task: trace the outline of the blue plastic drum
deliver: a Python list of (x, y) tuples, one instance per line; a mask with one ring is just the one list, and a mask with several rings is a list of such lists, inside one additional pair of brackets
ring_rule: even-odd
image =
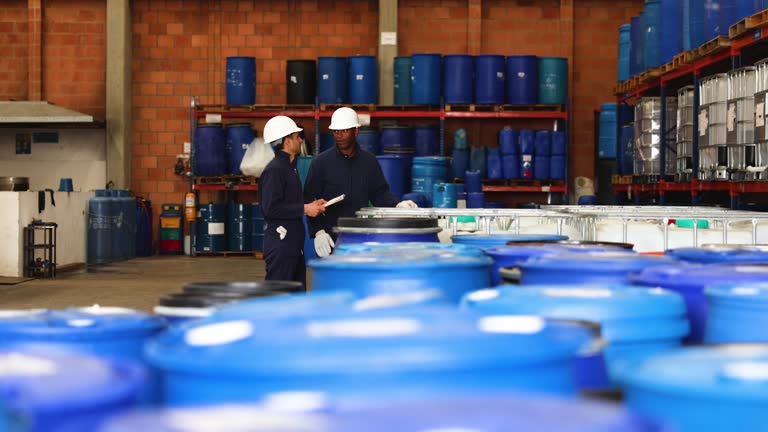
[(672, 430), (683, 432), (756, 431), (765, 429), (765, 405), (768, 398), (768, 387), (766, 383), (766, 366), (768, 362), (768, 347), (752, 345), (724, 345), (719, 347), (702, 347), (682, 349), (652, 358), (626, 377), (625, 402), (628, 408), (638, 413), (663, 422)]
[(386, 126), (381, 128), (381, 147), (385, 152), (388, 150), (396, 150), (413, 149), (412, 132), (410, 127), (404, 126)]
[(487, 249), (507, 245), (508, 242), (555, 242), (569, 239), (566, 235), (543, 234), (520, 234), (505, 233), (501, 234), (477, 234), (455, 235), (451, 237), (452, 242), (455, 243), (474, 246), (483, 249)]
[(378, 162), (391, 191), (397, 198), (402, 197), (405, 191), (405, 185), (403, 172), (404, 170), (404, 159), (396, 155), (386, 154), (388, 155), (380, 155), (376, 156)]
[(728, 285), (711, 286), (705, 289), (708, 306), (708, 313), (704, 341), (708, 344), (741, 343), (768, 343), (768, 335), (765, 331), (768, 320), (768, 284), (732, 284)]
[(417, 126), (413, 128), (413, 137), (412, 141), (415, 151), (415, 157), (432, 156), (436, 156), (440, 154), (440, 139), (439, 128), (435, 126)]
[(226, 104), (254, 105), (256, 101), (255, 83), (256, 79), (256, 59), (253, 57), (227, 57), (226, 64)]
[(441, 231), (437, 219), (429, 218), (398, 218), (394, 217), (378, 218), (363, 218), (346, 217), (338, 219), (337, 226), (333, 229), (339, 234), (335, 244), (372, 242), (389, 243), (420, 242), (439, 242), (437, 234)]
[(475, 102), (479, 104), (503, 104), (505, 100), (505, 57), (501, 55), (477, 55), (475, 62)]
[(318, 57), (318, 73), (317, 86), (319, 103), (334, 104), (341, 104), (347, 102), (348, 87), (347, 80), (347, 57)]
[(482, 250), (473, 246), (451, 243), (421, 242), (389, 243), (373, 242), (366, 242), (364, 243), (345, 243), (337, 246), (334, 250), (334, 255), (343, 255), (381, 251), (388, 251), (393, 250), (402, 251), (419, 250), (448, 251), (465, 256), (481, 257), (485, 256)]
[(192, 162), (193, 173), (197, 176), (217, 176), (226, 174), (227, 169), (226, 146), (226, 131), (218, 124), (205, 124), (195, 128), (193, 140), (194, 142), (194, 150)]
[(241, 175), (240, 166), (243, 157), (249, 145), (255, 137), (255, 135), (249, 124), (232, 124), (227, 126), (227, 144), (226, 142), (228, 174)]
[[(576, 353), (595, 340), (588, 330), (572, 324), (547, 322), (539, 318), (502, 315), (483, 316), (441, 307), (425, 307), (416, 309), (343, 314), (335, 311), (319, 316), (300, 319), (265, 320), (256, 319), (207, 319), (170, 329), (148, 343), (145, 352), (150, 363), (161, 371), (167, 403), (172, 405), (255, 400), (275, 391), (323, 391), (339, 397), (375, 397), (380, 400), (459, 391), (463, 393), (521, 391), (527, 390), (559, 395), (575, 395), (572, 370)], [(328, 258), (316, 262), (315, 271), (328, 264)]]
[(452, 183), (433, 183), (432, 202), (432, 207), (437, 208), (457, 208), (457, 194), (456, 185)]
[(410, 104), (410, 94), (411, 80), (410, 76), (411, 66), (412, 65), (410, 57), (402, 56), (394, 57), (393, 75), (394, 87), (394, 103), (397, 105), (403, 105)]
[(475, 64), (474, 57), (469, 55), (447, 55), (443, 57), (443, 65), (444, 87), (443, 93), (446, 104), (470, 104), (474, 102), (474, 74)]
[(519, 154), (519, 133), (517, 130), (506, 127), (499, 131), (498, 136), (498, 143), (500, 148), (503, 155), (515, 155)]
[(740, 264), (759, 263), (768, 264), (768, 249), (760, 246), (722, 245), (715, 245), (696, 248), (683, 248), (668, 250), (664, 254), (678, 260), (692, 263), (709, 264), (729, 263), (736, 264)]
[(614, 387), (621, 381), (622, 373), (628, 370), (629, 366), (661, 352), (680, 346), (682, 338), (687, 335), (689, 328), (685, 313), (685, 303), (679, 295), (659, 289), (642, 289), (626, 286), (584, 286), (576, 289), (559, 286), (503, 287), (495, 289), (481, 290), (467, 295), (462, 302), (463, 306), (484, 313), (531, 315), (554, 319), (593, 321), (600, 324), (602, 338), (609, 342), (603, 353), (608, 374), (593, 370), (581, 376), (582, 387), (591, 390), (606, 390)]
[(0, 349), (0, 400), (0, 426), (6, 426), (8, 431), (57, 432), (96, 431), (104, 420), (124, 410), (137, 406), (137, 402), (147, 383), (146, 371), (141, 367), (124, 363), (113, 363), (80, 354), (63, 352), (47, 349), (20, 347), (16, 349)]
[(253, 206), (248, 204), (229, 202), (227, 212), (227, 224), (225, 230), (227, 233), (227, 242), (229, 251), (253, 251), (252, 237), (253, 229), (252, 225), (254, 216), (250, 213), (253, 211)]
[(508, 56), (506, 62), (506, 104), (538, 104), (538, 62), (536, 56), (528, 55), (519, 55), (517, 56)]
[(227, 247), (226, 226), (226, 204), (210, 204), (200, 206), (198, 210), (198, 217), (196, 223), (197, 234), (195, 247), (197, 251), (208, 252), (216, 252), (225, 251)]
[(374, 104), (378, 103), (378, 87), (377, 60), (375, 56), (365, 55), (353, 56), (349, 58), (349, 67), (348, 72), (349, 104)]
[(441, 157), (414, 157), (413, 161), (411, 183), (411, 192), (416, 192), (426, 194), (431, 202), (432, 199), (433, 185), (439, 183), (446, 183), (449, 179), (450, 159)]
[(320, 133), (320, 141), (318, 149), (319, 153), (322, 153), (330, 149), (335, 149), (335, 140), (332, 134), (328, 133)]
[(520, 264), (522, 274), (521, 279), (521, 284), (528, 285), (540, 284), (551, 285), (564, 285), (577, 286), (587, 284), (593, 285), (600, 284), (631, 284), (630, 277), (646, 269), (673, 264), (675, 261), (668, 258), (635, 254), (630, 252), (617, 251), (561, 254), (534, 258)]
[(357, 138), (357, 142), (362, 149), (367, 151), (375, 155), (381, 154), (380, 134), (378, 130), (373, 128), (360, 128), (359, 133)]
[(438, 105), (441, 101), (442, 77), (441, 54), (413, 54), (411, 57), (411, 104)]
[(634, 285), (640, 285), (664, 288), (681, 294), (686, 301), (689, 319), (691, 324), (691, 332), (686, 342), (699, 343), (703, 341), (706, 326), (708, 311), (704, 290), (708, 285), (719, 285), (732, 283), (747, 284), (758, 284), (768, 280), (768, 266), (744, 265), (706, 265), (680, 264), (675, 266), (666, 266), (647, 269), (633, 278)]

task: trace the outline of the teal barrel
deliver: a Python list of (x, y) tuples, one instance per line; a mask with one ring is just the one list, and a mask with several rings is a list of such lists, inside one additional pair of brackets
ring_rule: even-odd
[(404, 56), (399, 56), (394, 58), (394, 104), (399, 105), (410, 104), (411, 81), (410, 76), (410, 72), (412, 64), (410, 57)]
[(304, 184), (313, 158), (312, 156), (298, 156), (297, 165), (297, 169), (300, 177), (302, 188)]
[(540, 104), (566, 104), (568, 99), (568, 63), (566, 58), (556, 57), (538, 57), (538, 63), (539, 85), (539, 97), (538, 99)]
[(199, 252), (218, 252), (225, 251), (227, 243), (227, 239), (225, 234), (226, 208), (225, 204), (218, 204), (208, 203), (210, 204), (200, 206), (197, 221), (197, 227), (196, 250)]

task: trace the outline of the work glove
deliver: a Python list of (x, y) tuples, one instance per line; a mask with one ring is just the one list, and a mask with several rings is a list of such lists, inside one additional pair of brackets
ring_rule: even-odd
[(319, 230), (316, 234), (314, 241), (315, 251), (319, 257), (325, 257), (331, 254), (332, 251), (335, 244), (330, 235), (323, 230)]
[(396, 206), (396, 208), (418, 208), (418, 206), (414, 201), (410, 200), (400, 201)]

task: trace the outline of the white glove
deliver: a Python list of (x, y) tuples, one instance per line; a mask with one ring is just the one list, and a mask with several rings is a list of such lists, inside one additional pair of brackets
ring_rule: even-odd
[(417, 204), (411, 200), (400, 201), (396, 206), (396, 208), (418, 208)]
[(314, 241), (315, 251), (319, 257), (325, 257), (331, 254), (333, 248), (335, 244), (330, 235), (323, 230), (319, 230), (316, 234)]

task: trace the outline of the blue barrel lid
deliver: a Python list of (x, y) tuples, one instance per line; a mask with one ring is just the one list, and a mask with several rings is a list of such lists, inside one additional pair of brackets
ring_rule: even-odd
[(475, 234), (455, 235), (451, 237), (452, 242), (462, 244), (471, 245), (483, 248), (488, 248), (506, 245), (509, 242), (551, 241), (559, 241), (568, 239), (566, 235), (546, 234), (522, 234), (500, 233), (498, 234)]
[[(435, 432), (507, 432), (514, 423), (514, 430), (521, 432), (653, 432), (659, 430), (655, 425), (616, 406), (602, 403), (524, 394), (464, 395), (434, 395), (439, 398), (366, 402), (331, 412), (316, 411), (311, 404), (323, 399), (324, 393), (275, 394), (273, 400), (251, 405), (219, 405), (183, 407), (135, 411), (118, 415), (107, 422), (101, 432), (132, 432), (139, 431), (170, 432), (197, 432), (209, 425), (212, 429), (239, 432), (279, 431), (284, 432), (358, 432), (362, 431)], [(309, 402), (308, 408), (294, 405), (298, 404)], [(287, 405), (291, 411), (281, 410)]]
[(631, 394), (633, 387), (678, 394), (687, 398), (710, 398), (716, 400), (723, 400), (766, 403), (768, 399), (768, 363), (768, 345), (724, 345), (708, 347), (696, 347), (680, 349), (657, 355), (647, 361), (631, 374), (627, 374), (624, 378)]
[(689, 288), (693, 289), (702, 288), (708, 285), (715, 285), (734, 282), (751, 283), (758, 283), (768, 281), (768, 266), (752, 265), (706, 265), (681, 263), (673, 266), (663, 266), (648, 268), (632, 277), (632, 283), (647, 286), (657, 286), (667, 288)]
[(0, 352), (0, 404), (9, 410), (29, 414), (43, 412), (65, 412), (69, 410), (85, 410), (132, 398), (147, 384), (146, 370), (134, 364), (113, 363), (97, 358), (47, 347), (18, 346), (3, 348)]
[(556, 243), (546, 243), (548, 244), (526, 245), (528, 244), (514, 245), (510, 245), (484, 249), (484, 252), (491, 257), (510, 258), (525, 258), (537, 256), (556, 254), (581, 253), (607, 252), (610, 251), (621, 252), (636, 256), (633, 251), (611, 246), (566, 244)]
[(596, 272), (606, 271), (611, 273), (622, 272), (637, 272), (650, 267), (667, 265), (676, 262), (669, 258), (655, 256), (641, 255), (629, 252), (611, 250), (603, 252), (567, 253), (534, 257), (520, 264), (522, 269), (543, 269)]
[(182, 327), (173, 327), (152, 339), (145, 346), (145, 356), (150, 364), (163, 369), (199, 371), (217, 375), (280, 375), (369, 373), (381, 371), (381, 360), (386, 358), (388, 370), (402, 372), (420, 370), (448, 370), (496, 367), (524, 367), (536, 364), (571, 358), (594, 339), (589, 328), (561, 322), (551, 322), (533, 316), (483, 315), (460, 311), (447, 307), (425, 307), (417, 309), (355, 313), (331, 313), (309, 317), (274, 320), (233, 319), (205, 319), (192, 322)]
[(365, 242), (361, 243), (343, 243), (338, 245), (334, 250), (334, 255), (343, 255), (379, 251), (402, 251), (407, 252), (413, 250), (445, 250), (468, 256), (483, 256), (482, 250), (475, 247), (461, 244), (449, 243), (425, 242), (384, 243), (374, 242)]
[(341, 255), (331, 255), (322, 259), (309, 260), (309, 267), (318, 269), (331, 268), (335, 269), (352, 268), (391, 269), (396, 265), (400, 268), (417, 269), (443, 268), (447, 265), (454, 267), (479, 267), (491, 265), (492, 261), (489, 257), (464, 255), (456, 251), (435, 249), (409, 250), (387, 249), (355, 254)]
[(665, 254), (673, 258), (683, 261), (706, 264), (721, 263), (768, 263), (768, 250), (763, 247), (753, 246), (714, 245), (700, 248), (683, 248), (668, 250)]
[(149, 335), (161, 330), (166, 323), (162, 318), (145, 313), (130, 309), (114, 307), (103, 307), (95, 305), (90, 307), (72, 308), (61, 310), (34, 310), (0, 311), (0, 338), (16, 338), (48, 340), (57, 340), (80, 339), (85, 335), (91, 338), (109, 338), (120, 335), (144, 334)]

